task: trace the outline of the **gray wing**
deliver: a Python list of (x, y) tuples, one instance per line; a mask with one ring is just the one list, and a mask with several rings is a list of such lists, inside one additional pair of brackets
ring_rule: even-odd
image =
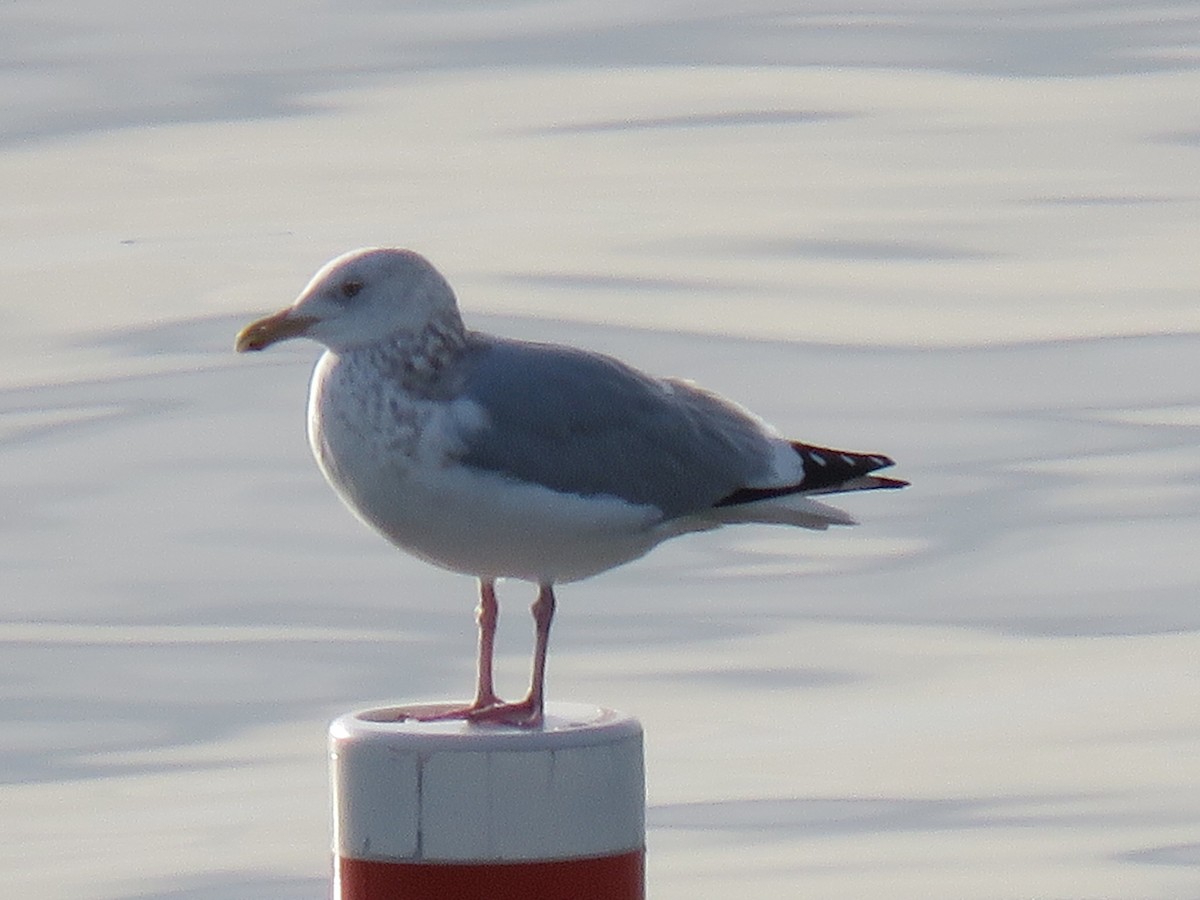
[(478, 403), (486, 412), (488, 425), (467, 437), (461, 463), (563, 492), (585, 495), (608, 495), (659, 508), (667, 519), (706, 510), (733, 492), (762, 479), (770, 466), (770, 450), (758, 422), (733, 405), (683, 382), (652, 378), (612, 358), (566, 347), (505, 340), (474, 334), (462, 364), (460, 396)]

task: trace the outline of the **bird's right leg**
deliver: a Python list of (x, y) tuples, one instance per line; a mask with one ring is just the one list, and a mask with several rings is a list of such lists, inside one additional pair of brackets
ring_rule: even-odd
[(472, 712), (489, 708), (501, 702), (494, 689), (493, 668), (495, 637), (498, 619), (498, 604), (495, 593), (495, 580), (480, 578), (480, 601), (476, 613), (478, 632), (477, 678), (475, 698), (467, 711)]
[(499, 612), (494, 579), (480, 578), (480, 600), (476, 612), (478, 631), (477, 674), (474, 700), (469, 705), (442, 706), (418, 714), (409, 712), (409, 717), (423, 721), (437, 721), (457, 719), (472, 719), (477, 715), (504, 705), (495, 692), (493, 674), (494, 646)]

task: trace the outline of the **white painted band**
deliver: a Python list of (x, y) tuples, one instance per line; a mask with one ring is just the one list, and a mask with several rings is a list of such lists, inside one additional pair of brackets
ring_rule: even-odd
[(641, 724), (624, 714), (584, 704), (549, 703), (543, 728), (529, 729), (452, 720), (432, 722), (399, 719), (401, 708), (367, 710), (342, 716), (330, 725), (330, 741), (335, 853), (345, 858), (429, 862), (548, 860), (612, 855), (641, 848), (644, 841), (644, 778)]

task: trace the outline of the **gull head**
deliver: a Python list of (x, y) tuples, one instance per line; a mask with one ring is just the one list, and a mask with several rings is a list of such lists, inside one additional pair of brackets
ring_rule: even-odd
[(432, 265), (416, 252), (394, 248), (370, 248), (352, 251), (334, 259), (318, 271), (291, 306), (248, 325), (237, 336), (235, 347), (240, 352), (261, 350), (277, 342), (294, 337), (308, 337), (335, 351), (365, 346), (403, 334), (419, 334), (432, 323), (458, 318), (455, 296), (448, 283)]

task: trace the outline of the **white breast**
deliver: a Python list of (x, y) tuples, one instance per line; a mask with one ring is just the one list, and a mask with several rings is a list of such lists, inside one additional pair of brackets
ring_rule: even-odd
[(467, 400), (436, 401), (412, 396), (359, 359), (325, 353), (314, 370), (309, 401), (309, 442), (327, 480), (356, 514), (403, 549), (444, 568), (481, 577), (512, 577), (541, 582), (569, 581), (588, 576), (640, 556), (670, 534), (657, 528), (661, 512), (650, 506), (631, 504), (615, 497), (566, 494), (459, 464), (464, 438), (487, 424), (483, 410)]

